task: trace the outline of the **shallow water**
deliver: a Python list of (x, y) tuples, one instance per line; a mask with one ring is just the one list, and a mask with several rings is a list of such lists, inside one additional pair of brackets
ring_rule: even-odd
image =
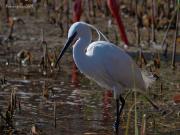
[[(95, 83), (88, 80), (81, 74), (78, 76), (79, 82), (77, 86), (71, 83), (71, 70), (63, 71), (63, 68), (60, 72), (50, 73), (46, 76), (43, 76), (41, 72), (39, 72), (38, 68), (25, 67), (21, 67), (21, 71), (18, 67), (7, 67), (1, 66), (1, 76), (5, 75), (7, 80), (7, 84), (1, 85), (0, 100), (1, 113), (5, 115), (9, 103), (11, 92), (14, 88), (16, 91), (17, 105), (13, 117), (13, 130), (14, 134), (26, 134), (30, 133), (32, 127), (35, 123), (42, 135), (70, 134), (77, 135), (81, 134), (88, 135), (104, 135), (113, 134), (113, 130), (112, 126), (115, 114), (115, 103), (111, 91), (105, 90), (96, 85)], [(149, 93), (151, 99), (161, 106), (167, 112), (163, 115), (152, 107), (142, 96), (138, 96), (137, 112), (138, 112), (138, 126), (140, 131), (142, 124), (142, 118), (143, 114), (146, 114), (146, 133), (151, 135), (162, 134), (173, 134), (178, 135), (180, 132), (180, 119), (179, 115), (180, 105), (174, 103), (173, 98), (174, 95), (179, 92), (179, 77), (180, 73), (178, 68), (175, 72), (166, 67), (167, 63), (162, 66), (161, 73), (161, 80), (157, 81), (147, 93)], [(134, 101), (132, 93), (127, 99), (121, 120), (120, 129), (120, 134), (125, 134), (129, 110)], [(129, 133), (134, 133), (134, 109), (133, 109), (130, 120)], [(8, 131), (7, 127), (3, 127), (1, 122), (1, 133), (6, 135)], [(54, 115), (54, 104), (56, 104), (56, 126), (55, 128)], [(160, 92), (160, 83), (163, 83), (163, 90)], [(43, 90), (45, 91), (46, 88), (48, 91), (44, 97), (43, 95)]]

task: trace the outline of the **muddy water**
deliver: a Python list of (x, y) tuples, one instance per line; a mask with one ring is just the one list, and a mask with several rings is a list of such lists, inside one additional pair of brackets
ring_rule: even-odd
[[(5, 74), (7, 81), (5, 84), (1, 85), (0, 102), (1, 113), (4, 115), (8, 108), (11, 92), (14, 88), (16, 92), (16, 108), (14, 112), (12, 121), (13, 125), (13, 134), (30, 134), (33, 125), (36, 125), (37, 131), (44, 135), (48, 135), (71, 134), (75, 135), (86, 134), (84, 135), (95, 134), (104, 135), (113, 134), (112, 125), (114, 120), (115, 110), (114, 102), (111, 91), (105, 91), (94, 83), (88, 80), (81, 74), (78, 76), (79, 82), (78, 86), (71, 83), (71, 65), (68, 70), (53, 71), (55, 73), (48, 73), (47, 76), (42, 75), (42, 72), (34, 65), (24, 67), (8, 66), (1, 66), (1, 79)], [(145, 101), (143, 97), (139, 95), (137, 99), (139, 103), (137, 104), (138, 120), (138, 126), (140, 130), (142, 126), (142, 118), (143, 114), (146, 114), (146, 132), (149, 134), (171, 134), (175, 135), (180, 133), (180, 121), (179, 112), (180, 108), (179, 104), (175, 104), (173, 100), (174, 95), (179, 92), (180, 82), (179, 78), (180, 72), (177, 68), (175, 72), (168, 68), (167, 67), (168, 63), (164, 63), (162, 66), (161, 73), (162, 78), (154, 84), (152, 88), (148, 91), (150, 98), (165, 110), (164, 115), (160, 112), (151, 107), (149, 103)], [(125, 134), (127, 126), (128, 113), (134, 101), (134, 96), (130, 95), (127, 99), (123, 115), (121, 121), (121, 134)], [(134, 109), (131, 114), (129, 129), (129, 133), (134, 133)], [(1, 119), (1, 134), (8, 134), (9, 130), (10, 130)], [(54, 107), (56, 104), (56, 128), (55, 126)], [(160, 84), (163, 83), (163, 89), (160, 91)]]
[[(23, 76), (19, 69), (15, 70), (17, 71), (13, 70), (18, 74), (10, 73), (13, 78), (7, 78), (7, 83), (2, 86), (0, 102), (1, 110), (4, 113), (7, 109), (10, 98), (11, 90), (16, 88), (17, 105), (17, 109), (15, 109), (13, 120), (13, 127), (21, 134), (25, 134), (29, 133), (33, 124), (36, 124), (38, 128), (42, 131), (42, 134), (79, 134), (98, 133), (102, 134), (107, 133), (112, 129), (108, 128), (108, 124), (111, 127), (112, 119), (111, 92), (108, 98), (108, 93), (104, 93), (97, 88), (93, 83), (93, 85), (87, 80), (83, 83), (76, 87), (70, 82), (70, 78), (66, 77), (66, 75), (60, 72), (57, 78), (51, 78), (43, 76), (41, 73), (29, 73), (27, 80), (27, 74)], [(56, 129), (54, 122), (54, 103), (56, 103)], [(43, 90), (48, 89), (48, 96), (43, 96)]]

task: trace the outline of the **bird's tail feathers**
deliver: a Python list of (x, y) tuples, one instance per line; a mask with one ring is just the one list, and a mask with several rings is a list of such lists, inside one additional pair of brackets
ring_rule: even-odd
[(156, 77), (152, 76), (154, 75), (149, 75), (149, 74), (143, 71), (142, 72), (142, 77), (145, 83), (145, 85), (146, 89), (150, 87), (156, 80)]

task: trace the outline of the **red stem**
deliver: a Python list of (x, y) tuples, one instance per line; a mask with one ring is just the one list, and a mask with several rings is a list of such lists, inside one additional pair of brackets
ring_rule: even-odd
[[(81, 2), (83, 1), (79, 0), (75, 0), (74, 2), (73, 9), (73, 22), (75, 22), (79, 21), (82, 13), (82, 9)], [(78, 87), (79, 82), (78, 77), (78, 70), (74, 62), (73, 61), (72, 74), (72, 79), (71, 77), (72, 81), (71, 79), (72, 83), (76, 86), (74, 87)]]
[(115, 19), (118, 25), (119, 30), (121, 39), (123, 40), (126, 45), (128, 45), (128, 39), (126, 35), (125, 28), (121, 19), (121, 17), (119, 13), (119, 8), (117, 4), (116, 0), (107, 0), (107, 3), (109, 8), (111, 12), (111, 13)]
[(75, 22), (79, 21), (81, 16), (82, 12), (81, 0), (75, 0), (73, 7), (73, 22)]

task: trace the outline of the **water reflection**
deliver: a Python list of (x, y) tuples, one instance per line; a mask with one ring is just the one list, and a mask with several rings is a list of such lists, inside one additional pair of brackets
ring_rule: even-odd
[[(13, 69), (13, 74), (8, 76), (7, 81), (6, 87), (1, 87), (0, 97), (0, 101), (1, 113), (4, 115), (7, 109), (12, 87), (13, 88), (16, 87), (16, 91), (17, 99), (19, 99), (20, 105), (20, 110), (16, 109), (14, 116), (14, 127), (21, 132), (29, 133), (32, 127), (32, 124), (37, 124), (40, 129), (43, 133), (43, 135), (50, 134), (59, 135), (59, 133), (64, 134), (99, 134), (103, 135), (112, 134), (112, 125), (114, 121), (114, 117), (115, 111), (113, 96), (112, 91), (108, 90), (104, 90), (82, 76), (82, 77), (77, 74), (73, 77), (68, 78), (66, 73), (60, 72), (55, 80), (53, 77), (45, 77), (41, 75), (36, 72), (30, 73), (31, 75), (23, 79), (23, 72), (20, 77)], [(138, 122), (141, 123), (141, 114), (145, 113), (153, 115), (157, 118), (157, 121), (161, 120), (162, 122), (167, 123), (169, 121), (173, 121), (175, 116), (177, 116), (179, 105), (174, 106), (171, 98), (174, 93), (170, 93), (170, 90), (176, 92), (178, 91), (177, 83), (179, 85), (178, 78), (173, 77), (173, 81), (171, 76), (174, 76), (171, 71), (165, 69), (160, 72), (167, 75), (163, 80), (163, 89), (161, 92), (160, 99), (159, 96), (154, 94), (156, 96), (155, 100), (164, 104), (167, 103), (168, 107), (173, 110), (171, 116), (167, 116), (167, 118), (163, 118), (160, 116), (156, 117), (159, 114), (153, 110), (148, 104), (144, 103), (144, 107), (143, 110), (138, 110)], [(127, 113), (125, 113), (119, 134), (124, 134), (125, 127), (127, 118)], [(53, 105), (55, 101), (57, 103), (56, 114), (57, 126), (58, 127), (54, 128), (54, 110)], [(127, 102), (124, 112), (127, 112), (132, 103), (133, 99)], [(43, 93), (44, 86), (48, 89), (48, 98), (44, 98)], [(129, 127), (132, 134), (134, 130), (133, 124), (134, 120), (133, 113), (131, 119), (132, 125)], [(154, 93), (159, 92), (159, 84), (150, 91)], [(163, 131), (163, 127), (156, 123), (157, 127), (154, 127), (155, 130), (159, 130)], [(153, 132), (150, 125), (147, 129), (150, 133), (154, 133)], [(147, 124), (151, 123), (151, 119), (147, 119)], [(77, 69), (73, 68), (76, 70), (72, 73), (77, 73)], [(77, 85), (74, 85), (73, 82), (76, 82)], [(3, 131), (0, 131), (0, 134), (3, 134)], [(76, 79), (71, 82), (72, 78)], [(71, 71), (67, 72), (71, 75)], [(179, 75), (179, 71), (175, 74)], [(168, 128), (172, 131), (174, 129)], [(77, 80), (80, 78), (83, 80)], [(46, 81), (46, 87), (44, 84)]]
[(112, 115), (110, 111), (112, 104), (112, 91), (110, 90), (106, 91), (103, 93), (103, 102), (102, 100), (103, 104), (103, 122), (105, 123), (110, 119), (112, 118)]
[(73, 61), (72, 68), (72, 76), (71, 80), (72, 84), (76, 87), (79, 87), (79, 81), (78, 74), (78, 70), (74, 62)]

